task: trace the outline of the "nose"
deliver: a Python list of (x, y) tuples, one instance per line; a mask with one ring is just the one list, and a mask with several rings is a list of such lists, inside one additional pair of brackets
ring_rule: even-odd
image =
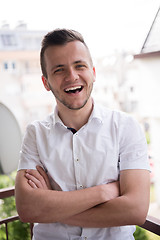
[(72, 68), (69, 68), (67, 71), (65, 78), (65, 81), (76, 81), (79, 77), (79, 76), (76, 70)]

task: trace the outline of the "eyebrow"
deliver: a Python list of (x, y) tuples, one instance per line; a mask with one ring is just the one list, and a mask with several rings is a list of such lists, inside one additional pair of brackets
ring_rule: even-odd
[(74, 64), (80, 63), (84, 63), (87, 64), (87, 62), (83, 60), (77, 60), (79, 61), (75, 61)]

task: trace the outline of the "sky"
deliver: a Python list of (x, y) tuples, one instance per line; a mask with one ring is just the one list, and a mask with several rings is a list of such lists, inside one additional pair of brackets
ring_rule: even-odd
[(29, 30), (41, 30), (50, 31), (54, 29), (63, 27), (77, 30), (82, 33), (91, 51), (93, 57), (96, 56), (102, 56), (110, 53), (116, 50), (121, 51), (132, 51), (138, 53), (142, 46), (160, 5), (160, 0), (79, 0), (81, 1), (73, 0), (7, 0), (0, 0), (0, 27), (5, 20), (13, 30), (19, 21), (24, 21), (27, 25)]

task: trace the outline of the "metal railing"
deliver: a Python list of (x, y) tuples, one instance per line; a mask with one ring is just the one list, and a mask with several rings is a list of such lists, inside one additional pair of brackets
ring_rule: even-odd
[[(141, 226), (139, 226), (151, 232), (160, 236), (160, 219), (154, 218), (156, 217), (148, 216), (147, 217), (146, 222)], [(8, 229), (7, 224), (16, 220), (19, 220), (19, 216), (17, 214), (16, 216), (12, 216), (4, 219), (2, 220), (0, 220), (0, 225), (3, 224), (5, 224), (6, 234), (6, 240), (8, 240)], [(0, 189), (0, 199), (1, 199), (9, 197), (14, 196), (14, 192), (15, 188), (14, 187), (10, 187), (12, 188)], [(32, 236), (32, 232), (33, 224), (30, 224), (31, 232), (31, 238)]]
[[(13, 216), (5, 218), (1, 220), (0, 221), (0, 225), (4, 224), (5, 225), (6, 239), (6, 240), (10, 239), (8, 237), (8, 223), (18, 220), (20, 220), (18, 215), (14, 216)], [(0, 199), (8, 198), (9, 197), (14, 196), (15, 192), (15, 187), (12, 187), (8, 188), (0, 189)], [(32, 233), (33, 225), (31, 222), (30, 226), (31, 232), (31, 239), (32, 237)]]
[(160, 219), (154, 218), (156, 217), (150, 216), (148, 214), (146, 221), (141, 227), (153, 233), (158, 235), (159, 237), (160, 235)]

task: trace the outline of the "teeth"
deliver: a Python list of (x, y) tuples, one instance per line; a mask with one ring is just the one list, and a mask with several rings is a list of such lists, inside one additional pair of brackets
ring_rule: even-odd
[(73, 87), (65, 89), (66, 92), (76, 90), (81, 89), (81, 86), (75, 86), (77, 87)]

